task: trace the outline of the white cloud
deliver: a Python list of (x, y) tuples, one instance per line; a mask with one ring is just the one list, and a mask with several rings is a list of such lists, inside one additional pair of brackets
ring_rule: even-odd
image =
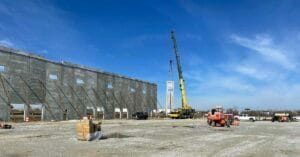
[(15, 45), (8, 39), (3, 39), (1, 40), (0, 41), (0, 45), (5, 46), (12, 47)]
[(234, 68), (235, 71), (244, 75), (246, 75), (253, 78), (261, 80), (265, 80), (270, 78), (267, 77), (271, 76), (265, 72), (262, 72), (253, 67), (240, 65), (235, 67)]
[(189, 95), (190, 104), (194, 106), (193, 107), (201, 109), (208, 109), (215, 105), (222, 105), (226, 107), (232, 107), (236, 106), (240, 109), (248, 108), (264, 110), (267, 109), (300, 109), (300, 98), (298, 93), (300, 92), (300, 84), (294, 84), (286, 83), (278, 82), (280, 83), (275, 83), (271, 85), (260, 87), (254, 92), (250, 92), (243, 94), (236, 92), (235, 93), (229, 92), (218, 93), (218, 89), (216, 88), (215, 92), (211, 92), (208, 94), (201, 94), (200, 91), (198, 95)]
[(288, 57), (287, 50), (277, 48), (277, 47), (273, 42), (272, 38), (265, 36), (256, 35), (255, 39), (251, 39), (243, 37), (236, 35), (231, 35), (231, 39), (236, 43), (239, 45), (250, 49), (253, 50), (259, 54), (264, 57), (264, 59), (272, 62), (282, 66), (283, 67), (287, 69), (293, 69), (296, 67), (296, 63), (294, 62)]
[(251, 92), (255, 90), (255, 87), (252, 85), (243, 81), (240, 79), (236, 77), (221, 77), (218, 79), (214, 80), (213, 79), (211, 83), (215, 84), (218, 87), (220, 87), (234, 91), (249, 92)]
[(77, 47), (71, 45), (87, 45), (85, 41), (81, 37), (81, 33), (74, 26), (72, 22), (69, 17), (71, 13), (58, 7), (51, 1), (13, 1), (5, 0), (0, 2), (0, 16), (4, 18), (1, 19), (0, 32), (0, 36), (5, 37), (10, 39), (14, 39), (14, 42), (18, 44), (13, 46), (19, 49), (33, 51), (38, 52), (43, 49), (49, 47), (53, 50), (54, 49), (64, 52), (72, 52), (75, 50), (79, 51)]
[(232, 35), (231, 38), (237, 44), (250, 49), (257, 53), (247, 54), (248, 56), (238, 60), (233, 59), (221, 61), (219, 64), (208, 67), (190, 67), (186, 74), (187, 84), (190, 85), (187, 93), (191, 104), (196, 108), (207, 109), (216, 104), (223, 105), (226, 107), (230, 107), (237, 106), (241, 109), (248, 107), (256, 109), (295, 109), (300, 102), (298, 94), (300, 90), (300, 86), (294, 82), (290, 82), (290, 79), (296, 80), (295, 71), (296, 64), (293, 60), (293, 52), (289, 50), (287, 45), (282, 43), (275, 45), (272, 38), (265, 36), (257, 36), (253, 39)]
[(232, 76), (215, 72), (206, 72), (205, 75), (200, 75), (204, 73), (202, 72), (198, 71), (195, 71), (187, 73), (186, 78), (193, 82), (197, 82), (192, 85), (194, 86), (191, 91), (192, 93), (196, 93), (206, 91), (209, 93), (215, 90), (215, 95), (219, 92), (241, 92), (239, 93), (251, 92), (255, 91), (256, 88), (251, 84), (244, 81), (238, 77), (232, 75)]

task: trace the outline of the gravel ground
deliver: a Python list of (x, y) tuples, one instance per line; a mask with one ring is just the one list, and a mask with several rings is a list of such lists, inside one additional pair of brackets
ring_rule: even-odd
[(145, 157), (192, 156), (196, 157), (201, 156), (248, 156), (259, 156), (286, 157), (299, 156), (300, 152), (300, 122), (283, 123), (261, 122), (241, 122), (239, 127), (223, 128), (216, 128), (207, 126), (205, 120), (148, 120), (144, 121), (130, 120), (104, 120), (102, 127), (103, 132), (107, 139), (89, 142), (83, 141), (77, 141), (75, 130), (75, 121), (53, 122), (23, 123), (13, 123), (14, 129), (8, 130), (0, 130), (0, 157), (82, 157), (86, 156), (91, 157), (112, 157), (110, 156), (131, 157), (140, 156)]

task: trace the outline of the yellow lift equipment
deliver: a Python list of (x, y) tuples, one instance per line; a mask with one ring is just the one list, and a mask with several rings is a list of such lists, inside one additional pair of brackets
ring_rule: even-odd
[(182, 104), (182, 108), (179, 108), (173, 111), (172, 110), (170, 114), (167, 115), (171, 118), (178, 119), (182, 119), (193, 118), (195, 111), (195, 110), (191, 108), (188, 104), (186, 96), (186, 92), (185, 87), (182, 70), (180, 62), (180, 58), (178, 54), (178, 52), (175, 35), (174, 31), (172, 31), (171, 34), (171, 38), (173, 43), (173, 47), (176, 58), (177, 67), (179, 76), (179, 84), (181, 95)]

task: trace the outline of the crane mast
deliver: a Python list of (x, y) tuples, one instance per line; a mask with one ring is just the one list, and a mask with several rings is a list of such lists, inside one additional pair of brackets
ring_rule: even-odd
[(186, 94), (185, 86), (183, 76), (182, 70), (180, 62), (180, 58), (178, 52), (176, 40), (175, 36), (174, 31), (171, 31), (171, 38), (173, 42), (173, 47), (176, 58), (177, 67), (179, 76), (179, 83), (180, 89), (182, 100), (182, 109), (188, 109), (190, 108), (187, 101)]

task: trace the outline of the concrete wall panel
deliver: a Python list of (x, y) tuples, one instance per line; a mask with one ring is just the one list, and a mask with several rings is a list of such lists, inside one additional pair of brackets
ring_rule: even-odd
[[(63, 96), (59, 89), (58, 90), (57, 86), (62, 86), (62, 76), (61, 72), (62, 70), (62, 66), (58, 64), (48, 63), (47, 63), (45, 80), (46, 79), (45, 83), (42, 83), (40, 82), (43, 87), (45, 92), (46, 92), (45, 100), (52, 112), (58, 120), (62, 120), (63, 118), (63, 111), (67, 108), (63, 102)], [(49, 116), (46, 112), (45, 116), (49, 117), (50, 115)]]
[[(153, 109), (157, 109), (156, 104), (156, 85), (154, 84), (106, 72), (96, 70), (65, 62), (61, 63), (47, 60), (38, 56), (6, 48), (0, 46), (0, 72), (2, 77), (6, 79), (13, 88), (24, 100), (19, 97), (5, 81), (3, 87), (0, 81), (0, 93), (2, 97), (0, 99), (0, 119), (5, 120), (9, 119), (10, 108), (7, 104), (44, 104), (44, 120), (54, 120), (73, 119), (77, 119), (86, 115), (87, 107), (92, 107), (96, 109), (98, 107), (103, 107), (105, 112), (105, 118), (114, 118), (114, 108), (127, 108), (130, 116), (134, 113), (140, 111), (149, 112)], [(4, 66), (5, 70), (1, 70)], [(29, 85), (27, 86), (24, 81)]]

